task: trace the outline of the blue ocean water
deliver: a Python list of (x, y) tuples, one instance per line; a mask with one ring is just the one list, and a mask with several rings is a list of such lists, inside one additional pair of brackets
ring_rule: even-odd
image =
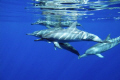
[[(54, 45), (43, 41), (38, 42), (34, 42), (34, 40), (38, 38), (31, 36), (27, 36), (26, 33), (28, 33), (32, 32), (36, 30), (46, 29), (47, 28), (41, 25), (33, 25), (35, 26), (30, 25), (31, 23), (35, 21), (32, 13), (28, 12), (24, 9), (27, 5), (26, 3), (30, 1), (28, 0), (20, 2), (13, 0), (8, 1), (6, 0), (0, 0), (0, 31), (0, 80), (120, 80), (120, 44), (109, 50), (101, 54), (105, 57), (102, 59), (94, 55), (92, 56), (88, 56), (80, 59), (74, 54), (68, 51), (60, 49), (54, 50)], [(110, 35), (111, 33), (111, 38), (115, 38), (119, 36), (120, 36), (120, 20), (111, 19), (105, 20), (91, 20), (87, 19), (89, 20), (80, 20), (79, 22), (85, 29), (85, 31), (98, 35), (101, 39), (105, 39), (109, 33)], [(95, 42), (85, 41), (81, 42), (71, 42), (72, 45), (78, 50), (80, 54), (84, 54), (85, 51), (93, 45), (97, 43)], [(99, 13), (100, 15), (104, 15), (105, 11), (102, 12), (104, 13)], [(117, 15), (112, 12), (111, 15)], [(77, 28), (81, 29), (83, 28), (79, 27)]]

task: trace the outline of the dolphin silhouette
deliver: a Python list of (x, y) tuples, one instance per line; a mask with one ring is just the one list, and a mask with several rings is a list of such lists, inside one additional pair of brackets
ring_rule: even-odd
[(109, 43), (99, 43), (93, 46), (87, 50), (86, 51), (83, 55), (79, 56), (79, 59), (86, 56), (91, 55), (95, 55), (101, 58), (103, 58), (105, 57), (100, 54), (100, 53), (104, 52), (112, 48), (120, 43), (120, 36), (116, 38), (112, 39), (110, 39), (110, 33), (105, 40), (105, 41), (109, 41)]

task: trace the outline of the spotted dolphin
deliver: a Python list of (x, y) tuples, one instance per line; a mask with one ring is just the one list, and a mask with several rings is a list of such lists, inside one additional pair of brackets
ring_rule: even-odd
[(63, 29), (52, 32), (48, 34), (43, 35), (42, 37), (45, 39), (47, 39), (54, 42), (60, 42), (58, 43), (68, 42), (83, 41), (90, 41), (103, 42), (98, 36), (84, 31), (80, 30), (79, 31), (76, 27), (77, 22), (74, 22), (71, 26), (66, 29)]
[(108, 43), (99, 43), (93, 46), (86, 51), (83, 55), (79, 56), (79, 59), (83, 57), (85, 57), (89, 55), (95, 55), (101, 58), (103, 58), (105, 57), (100, 54), (100, 53), (104, 52), (112, 48), (120, 43), (120, 36), (116, 38), (112, 39), (110, 39), (110, 35), (108, 35), (108, 36), (105, 40), (110, 42)]

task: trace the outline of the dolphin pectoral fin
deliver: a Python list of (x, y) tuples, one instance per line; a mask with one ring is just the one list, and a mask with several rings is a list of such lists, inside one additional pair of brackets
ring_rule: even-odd
[(103, 58), (105, 57), (100, 54), (97, 54), (95, 55), (101, 58)]
[(44, 39), (41, 38), (39, 39), (33, 40), (36, 41), (42, 41)]
[(53, 42), (55, 47), (57, 47), (61, 49), (62, 49), (58, 42)]

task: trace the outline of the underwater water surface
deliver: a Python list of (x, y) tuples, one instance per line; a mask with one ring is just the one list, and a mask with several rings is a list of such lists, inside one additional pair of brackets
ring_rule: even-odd
[[(28, 11), (24, 8), (26, 7), (29, 0), (23, 1), (17, 0), (19, 1), (12, 0), (6, 1), (8, 0), (0, 0), (0, 30), (0, 80), (120, 80), (120, 44), (119, 44), (111, 49), (103, 53), (101, 53), (104, 57), (105, 58), (100, 58), (95, 55), (88, 56), (80, 59), (78, 59), (78, 56), (68, 51), (61, 49), (54, 50), (54, 44), (43, 41), (33, 42), (37, 38), (33, 36), (27, 36), (26, 33), (30, 33), (34, 31), (45, 29), (46, 29), (46, 27), (42, 25), (32, 25), (30, 24), (34, 22), (39, 18), (35, 18), (35, 16), (32, 11)], [(89, 17), (85, 19), (86, 18), (77, 21), (84, 27), (84, 29), (81, 27), (77, 27), (77, 28), (97, 35), (103, 40), (109, 35), (107, 34), (111, 34), (111, 38), (115, 38), (119, 36), (120, 36), (120, 10), (118, 9), (114, 11), (104, 10), (100, 12), (95, 11), (94, 14), (97, 14)], [(71, 42), (70, 44), (76, 48), (79, 52), (80, 54), (84, 54), (86, 50), (95, 44), (96, 44), (96, 42), (88, 41), (83, 41), (79, 42)], [(112, 17), (108, 18), (110, 16), (108, 16), (106, 20), (106, 13), (107, 12), (111, 13)], [(100, 17), (98, 17), (98, 15), (102, 15), (102, 17), (105, 17), (104, 19)]]

